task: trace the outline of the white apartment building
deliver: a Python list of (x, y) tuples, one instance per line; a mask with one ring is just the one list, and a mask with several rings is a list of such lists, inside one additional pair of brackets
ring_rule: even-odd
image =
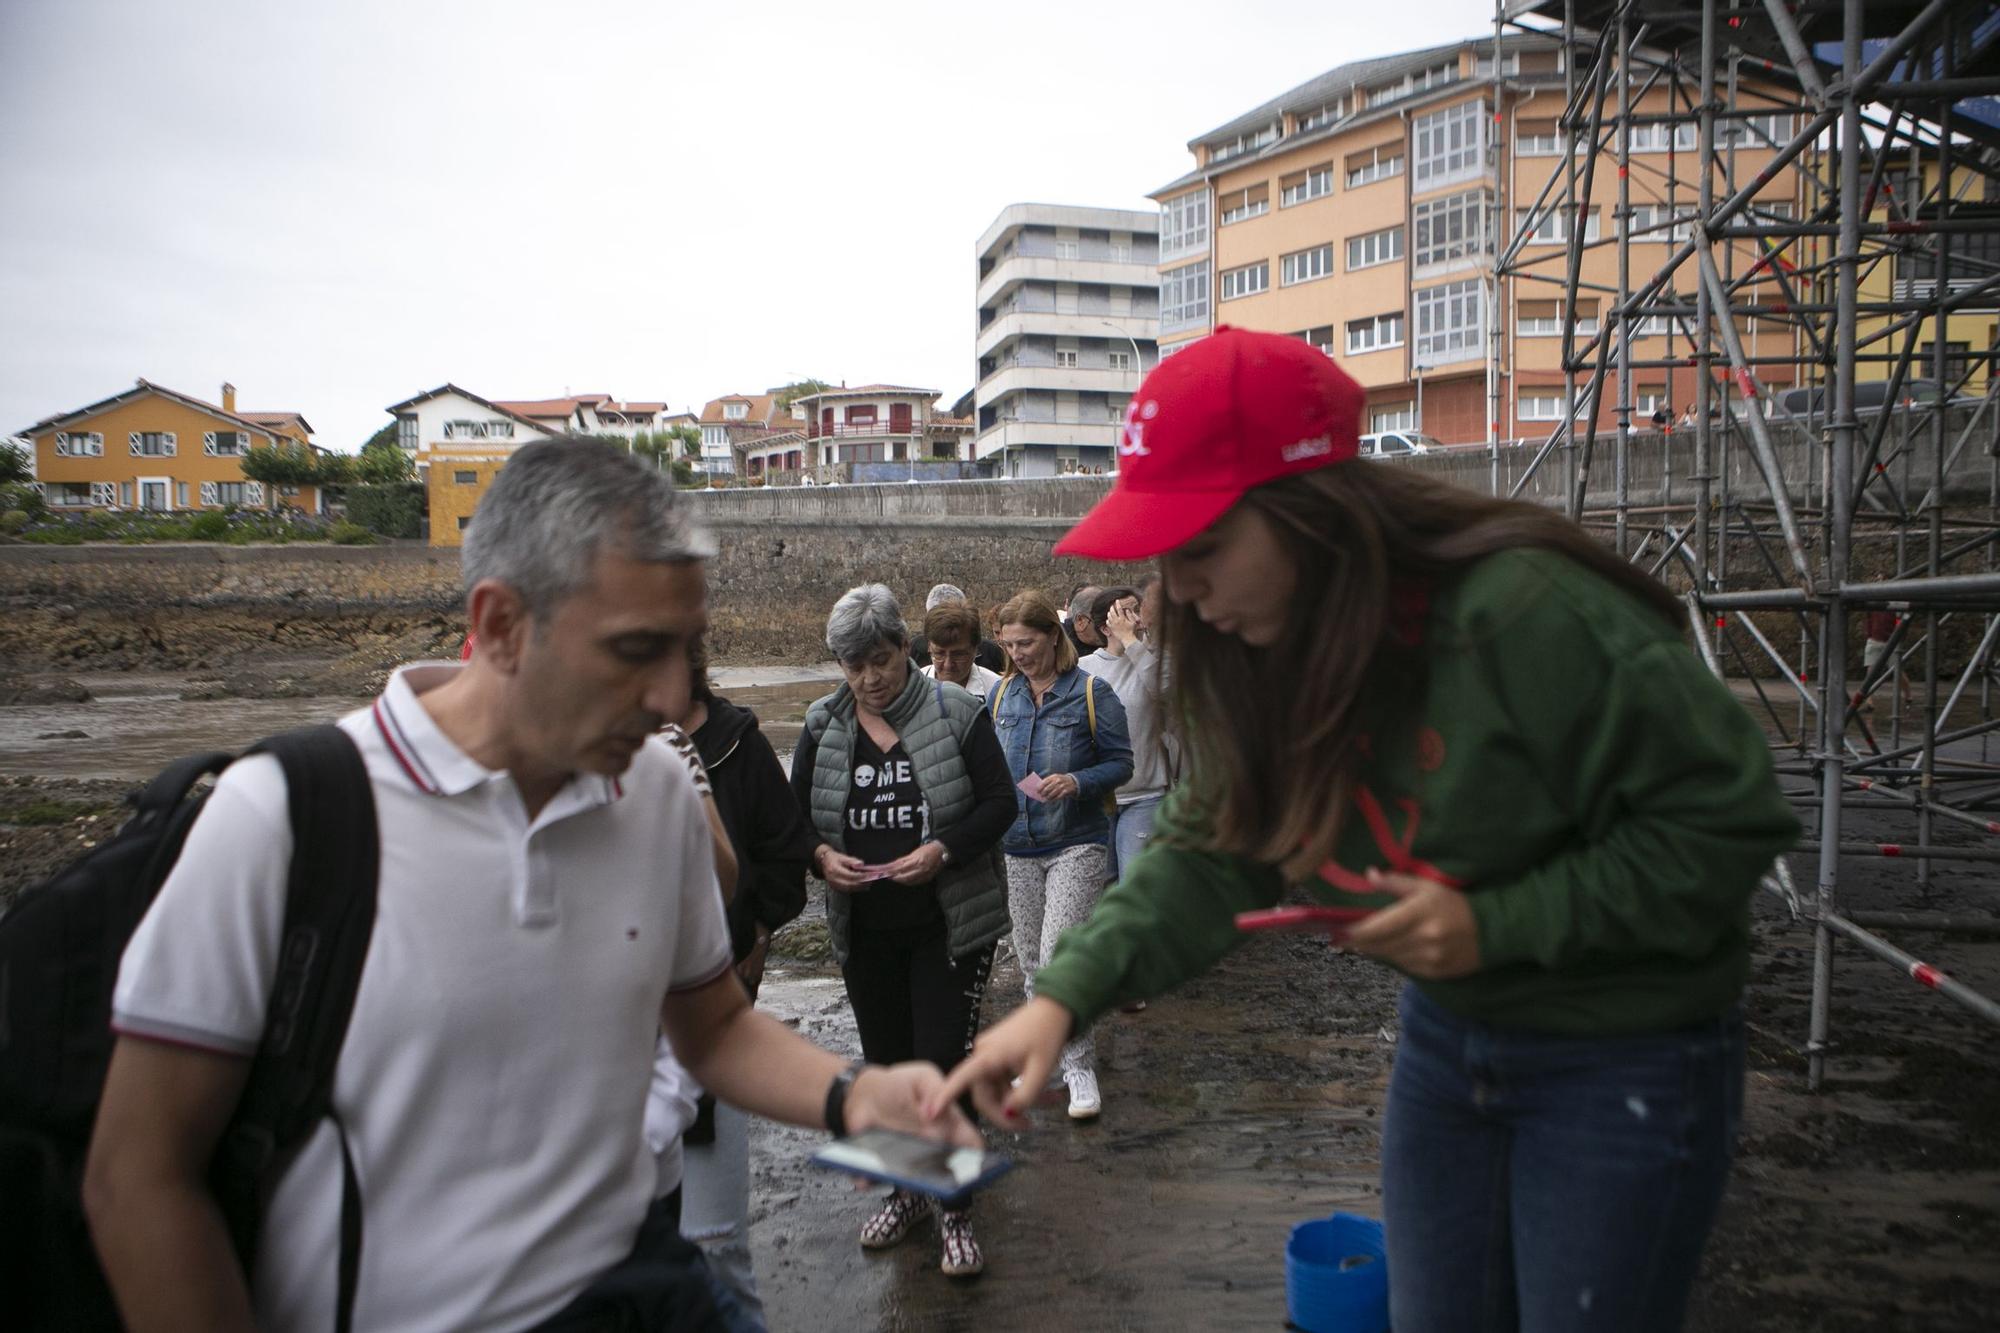
[(974, 452), (1000, 476), (1035, 477), (1114, 471), (1125, 408), (1142, 377), (1157, 362), (1159, 216), (1156, 212), (1025, 203), (1004, 208), (976, 245), (977, 320)]

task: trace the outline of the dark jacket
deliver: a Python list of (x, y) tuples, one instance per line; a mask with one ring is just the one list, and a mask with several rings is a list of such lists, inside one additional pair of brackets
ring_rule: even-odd
[[(997, 673), (1005, 674), (1007, 663), (1006, 654), (995, 641), (982, 637), (975, 648), (974, 655), (975, 663)], [(915, 630), (910, 634), (909, 647), (910, 656), (918, 667), (932, 666), (932, 659), (923, 630)]]
[(811, 851), (807, 824), (792, 795), (784, 770), (752, 713), (717, 697), (710, 702), (707, 720), (692, 738), (714, 786), (716, 806), (740, 867), (737, 891), (727, 913), (733, 953), (740, 962), (754, 946), (758, 924), (771, 932), (799, 916), (806, 903), (805, 878)]

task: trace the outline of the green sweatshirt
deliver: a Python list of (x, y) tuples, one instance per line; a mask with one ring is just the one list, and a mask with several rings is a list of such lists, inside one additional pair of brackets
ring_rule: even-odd
[[(1749, 897), (1777, 854), (1794, 845), (1800, 827), (1775, 784), (1767, 742), (1750, 717), (1657, 613), (1565, 556), (1526, 548), (1488, 557), (1434, 596), (1425, 632), (1430, 676), (1420, 718), (1383, 717), (1373, 729), (1333, 861), (1305, 886), (1316, 902), (1379, 907), (1385, 896), (1353, 891), (1368, 866), (1430, 874), (1467, 889), (1478, 928), (1480, 969), (1461, 980), (1416, 982), (1429, 998), (1468, 1020), (1558, 1034), (1613, 1035), (1661, 1031), (1716, 1016), (1736, 1000), (1748, 972)], [(1066, 933), (1035, 987), (1087, 1023), (1117, 1003), (1160, 993), (1208, 969), (1239, 940), (1234, 914), (1276, 904), (1284, 886), (1274, 867), (1179, 846), (1204, 818), (1182, 786), (1162, 803), (1153, 844), (1106, 895), (1088, 921)]]

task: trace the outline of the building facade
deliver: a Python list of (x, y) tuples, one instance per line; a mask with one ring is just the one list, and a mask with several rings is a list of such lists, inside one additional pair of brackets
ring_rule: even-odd
[(949, 415), (938, 407), (938, 390), (878, 383), (854, 387), (840, 386), (801, 396), (795, 405), (803, 421), (795, 432), (771, 442), (763, 476), (772, 483), (794, 480), (776, 475), (780, 456), (785, 467), (803, 467), (804, 475), (795, 480), (917, 480), (961, 477), (971, 459), (971, 421)]
[(748, 454), (753, 445), (768, 441), (771, 436), (801, 429), (805, 418), (797, 402), (781, 405), (778, 390), (760, 394), (729, 394), (705, 403), (700, 415), (701, 447), (698, 467), (709, 476), (727, 478), (748, 470)]
[(241, 507), (322, 512), (323, 499), (315, 486), (267, 486), (244, 476), (241, 462), (252, 448), (284, 446), (312, 450), (311, 428), (301, 414), (293, 411), (238, 411), (234, 385), (223, 384), (219, 403), (211, 403), (141, 379), (130, 389), (81, 408), (51, 416), (19, 433), (31, 443), (37, 480), (50, 507), (59, 510), (190, 510)]
[(1020, 203), (1003, 209), (976, 244), (977, 322), (973, 449), (1000, 476), (1043, 477), (1069, 473), (1114, 471), (1126, 403), (1158, 355), (1158, 217), (1143, 211)]
[[(1623, 217), (1618, 172), (1598, 172), (1588, 198), (1566, 199), (1570, 133), (1559, 121), (1565, 99), (1564, 52), (1551, 38), (1503, 37), (1496, 81), (1493, 39), (1468, 41), (1339, 67), (1190, 142), (1195, 169), (1158, 191), (1160, 354), (1170, 355), (1220, 324), (1295, 334), (1325, 351), (1368, 390), (1367, 430), (1417, 430), (1449, 443), (1546, 437), (1563, 418), (1567, 236), (1579, 219), (1587, 244), (1575, 290), (1615, 290), (1621, 247), (1635, 275), (1655, 269), (1687, 232), (1695, 196), (1687, 177), (1695, 130), (1685, 107), (1634, 79), (1633, 112), (1663, 120), (1632, 125)], [(1788, 115), (1732, 118), (1720, 132), (1738, 135), (1739, 179), (1755, 176), (1792, 131)], [(1636, 422), (1693, 399), (1692, 372), (1660, 364), (1636, 373), (1632, 406)], [(1688, 346), (1668, 318), (1652, 318), (1634, 329), (1634, 362), (1665, 363)], [(1801, 178), (1785, 169), (1760, 189), (1753, 205), (1775, 220), (1799, 217)], [(1599, 335), (1608, 311), (1581, 294), (1573, 318), (1578, 346)], [(1784, 324), (1740, 318), (1745, 341), (1797, 336)], [(1615, 422), (1615, 394), (1607, 392), (1597, 417), (1600, 430)], [(1754, 84), (1738, 93), (1738, 107), (1756, 106)], [(1738, 272), (1756, 262), (1746, 241)]]

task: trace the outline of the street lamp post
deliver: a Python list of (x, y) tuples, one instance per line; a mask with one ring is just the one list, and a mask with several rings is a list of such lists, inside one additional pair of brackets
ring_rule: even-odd
[[(1131, 347), (1133, 358), (1133, 370), (1135, 377), (1134, 394), (1135, 398), (1139, 384), (1143, 382), (1144, 371), (1143, 358), (1138, 343), (1128, 331), (1106, 319), (1099, 319), (1098, 324), (1122, 336)], [(1122, 442), (1122, 422), (1114, 420), (1114, 430), (1112, 464), (1112, 473), (1117, 473), (1120, 455), (1119, 447)]]

